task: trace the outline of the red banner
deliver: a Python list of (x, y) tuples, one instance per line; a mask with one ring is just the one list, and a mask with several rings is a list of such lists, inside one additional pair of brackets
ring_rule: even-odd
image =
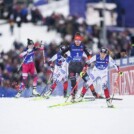
[(122, 95), (134, 95), (134, 65), (132, 66), (121, 67), (120, 70), (121, 72), (122, 70), (123, 74), (122, 76), (119, 76), (116, 70), (114, 69), (110, 69), (109, 73), (109, 77), (110, 81), (109, 82), (110, 90), (112, 94), (115, 93)]

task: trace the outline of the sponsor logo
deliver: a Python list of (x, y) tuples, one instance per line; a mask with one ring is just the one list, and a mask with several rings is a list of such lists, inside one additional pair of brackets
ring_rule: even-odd
[(72, 49), (72, 51), (83, 51), (83, 49)]
[(123, 75), (121, 76), (120, 77), (115, 69), (111, 69), (109, 75), (110, 78), (109, 85), (112, 93), (117, 93), (123, 95), (127, 94), (131, 95), (134, 94), (134, 78), (133, 80), (134, 76), (134, 66), (126, 66), (128, 67), (124, 67), (119, 70), (123, 72)]

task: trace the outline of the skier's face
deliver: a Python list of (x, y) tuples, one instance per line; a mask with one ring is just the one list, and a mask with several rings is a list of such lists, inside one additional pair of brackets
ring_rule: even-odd
[(33, 49), (34, 45), (32, 44), (30, 45), (28, 45), (29, 50), (30, 49)]
[(100, 54), (101, 59), (104, 59), (105, 58), (107, 54), (102, 52)]
[(80, 46), (81, 42), (81, 40), (74, 40), (76, 46)]

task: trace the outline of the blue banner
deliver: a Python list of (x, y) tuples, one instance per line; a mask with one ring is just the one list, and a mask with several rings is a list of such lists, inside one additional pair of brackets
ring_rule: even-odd
[[(117, 5), (117, 9), (116, 10), (118, 14), (117, 22), (118, 26), (127, 27), (134, 27), (134, 21), (133, 17), (134, 7), (133, 9), (134, 5), (134, 1), (132, 0), (106, 0), (106, 2), (111, 3), (115, 3)], [(70, 11), (70, 15), (80, 16), (81, 17), (85, 18), (86, 9), (86, 5), (87, 3), (98, 2), (102, 2), (102, 0), (69, 0)]]

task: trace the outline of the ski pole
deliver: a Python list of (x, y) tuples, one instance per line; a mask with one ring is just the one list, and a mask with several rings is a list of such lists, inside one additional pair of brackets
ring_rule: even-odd
[(43, 90), (40, 95), (42, 96), (44, 92), (45, 92), (49, 85), (51, 81), (53, 76), (53, 71), (51, 75), (50, 75), (46, 85), (44, 89)]
[(70, 94), (66, 99), (65, 102), (67, 102), (70, 96), (71, 96), (75, 89), (78, 85), (79, 81), (80, 83), (81, 77), (79, 77), (79, 79), (77, 81)]
[(25, 57), (21, 63), (17, 70), (17, 72), (19, 72), (23, 64), (27, 57), (28, 53), (25, 55)]

